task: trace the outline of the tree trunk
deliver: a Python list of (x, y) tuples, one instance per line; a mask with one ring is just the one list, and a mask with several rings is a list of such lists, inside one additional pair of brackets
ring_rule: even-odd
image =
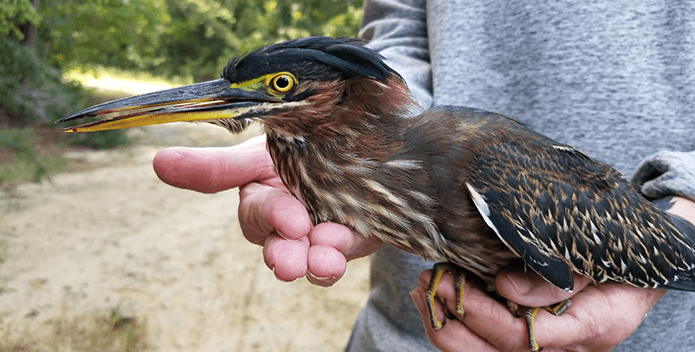
[[(28, 22), (20, 27), (24, 35), (24, 38), (21, 44), (29, 48), (35, 48), (38, 31), (37, 27), (32, 24)], [(29, 83), (26, 77), (22, 77), (22, 89), (26, 89)], [(31, 0), (32, 5), (37, 9), (40, 1), (40, 0)]]

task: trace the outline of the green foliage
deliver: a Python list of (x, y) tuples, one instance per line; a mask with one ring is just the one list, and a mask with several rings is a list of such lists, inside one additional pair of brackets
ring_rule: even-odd
[(39, 182), (43, 179), (48, 177), (48, 169), (40, 160), (32, 145), (38, 140), (32, 129), (26, 128), (21, 129), (6, 129), (0, 130), (0, 150), (5, 148), (10, 149), (15, 157), (10, 161), (2, 163), (2, 167), (0, 167), (0, 184), (20, 179), (28, 175), (35, 182)]
[(36, 118), (36, 114), (32, 112), (32, 105), (31, 98), (26, 96), (28, 92), (21, 92), (23, 80), (27, 84), (41, 85), (45, 82), (49, 69), (38, 57), (32, 49), (23, 46), (15, 41), (4, 38), (0, 38), (0, 51), (4, 54), (0, 56), (0, 107), (3, 107), (6, 112), (12, 115), (29, 115)]
[(63, 67), (70, 64), (90, 64), (94, 63), (130, 69), (146, 69), (149, 62), (157, 64), (159, 39), (171, 21), (164, 0), (103, 0), (89, 1), (54, 0), (40, 2), (39, 10), (44, 18), (39, 35), (48, 47), (46, 61), (56, 67)]
[(38, 26), (38, 39), (36, 45), (41, 51), (38, 56), (12, 47), (14, 58), (29, 58), (30, 69), (11, 67), (2, 62), (1, 72), (13, 71), (3, 81), (13, 79), (12, 87), (16, 87), (19, 78), (38, 72), (35, 58), (61, 70), (74, 67), (102, 66), (144, 71), (159, 75), (192, 77), (196, 80), (207, 79), (219, 76), (221, 68), (229, 58), (278, 41), (313, 35), (342, 36), (356, 36), (360, 25), (362, 0), (119, 0), (99, 0), (85, 1), (63, 0), (40, 1), (36, 9), (29, 0), (4, 0), (0, 7), (0, 33), (13, 35), (4, 42), (17, 42), (23, 38), (21, 28), (24, 24)]
[[(0, 38), (0, 71), (0, 114), (10, 118), (9, 122), (14, 126), (41, 123), (53, 126), (52, 122), (76, 110), (97, 103), (89, 99), (91, 94), (78, 84), (62, 81), (59, 72), (43, 62), (33, 48), (26, 47), (11, 39)], [(34, 140), (25, 133), (13, 134), (11, 140), (7, 135), (3, 135), (4, 140), (0, 142), (0, 146), (10, 147), (17, 159), (15, 170), (35, 167), (37, 172), (43, 172), (32, 146)], [(129, 144), (124, 131), (110, 131), (91, 135), (69, 137), (73, 144), (89, 146), (101, 149)], [(25, 144), (20, 144), (16, 138), (28, 138)]]
[(0, 38), (0, 50), (3, 54), (0, 58), (0, 114), (8, 116), (12, 124), (17, 126), (32, 123), (40, 123), (49, 124), (61, 117), (77, 109), (90, 105), (94, 102), (89, 100), (90, 94), (78, 84), (62, 80), (58, 71), (44, 63), (32, 48), (26, 47), (6, 38)]
[(3, 0), (0, 4), (0, 37), (4, 37), (8, 36), (21, 41), (25, 38), (20, 26), (28, 22), (33, 25), (39, 25), (41, 18), (32, 4), (30, 0)]
[[(222, 68), (229, 58), (278, 41), (312, 35), (343, 36), (356, 36), (360, 25), (362, 0), (96, 0), (86, 1), (64, 0), (1, 0), (0, 7), (0, 116), (10, 116), (12, 125), (31, 123), (49, 123), (69, 113), (86, 106), (86, 91), (74, 84), (64, 82), (59, 75), (61, 71), (76, 67), (87, 68), (101, 66), (142, 71), (169, 77), (178, 76), (200, 80), (218, 77)], [(75, 136), (75, 142), (104, 148), (127, 143), (122, 131)], [(28, 40), (27, 47), (20, 43), (32, 27), (38, 28), (36, 41)]]
[[(38, 26), (37, 48), (41, 48), (41, 60), (58, 69), (96, 65), (125, 69), (147, 71), (158, 75), (192, 77), (196, 80), (217, 77), (221, 68), (229, 58), (277, 41), (313, 35), (342, 36), (356, 36), (361, 20), (362, 0), (99, 0), (85, 1), (63, 0), (40, 1), (35, 9), (30, 0), (4, 0), (0, 7), (0, 34), (10, 35), (7, 41), (17, 42), (23, 38), (22, 26), (31, 25)], [(18, 74), (22, 76), (36, 70), (20, 70)]]
[(362, 0), (343, 1), (310, 0), (298, 1), (276, 0), (254, 0), (250, 1), (228, 0), (168, 0), (174, 25), (169, 35), (164, 38), (162, 48), (173, 63), (168, 60), (163, 63), (162, 69), (174, 74), (194, 76), (196, 80), (213, 78), (219, 76), (221, 68), (232, 57), (275, 42), (313, 35), (340, 36), (356, 36), (361, 22), (361, 12)]
[(146, 71), (160, 75), (192, 77), (197, 80), (218, 77), (221, 69), (229, 58), (273, 42), (312, 35), (345, 36), (356, 36), (361, 20), (362, 0), (307, 0), (299, 1), (277, 0), (101, 0), (86, 2), (77, 2), (70, 0), (41, 1), (40, 12), (43, 18), (40, 36), (48, 45), (47, 60), (51, 65), (62, 68), (75, 66), (98, 65)]

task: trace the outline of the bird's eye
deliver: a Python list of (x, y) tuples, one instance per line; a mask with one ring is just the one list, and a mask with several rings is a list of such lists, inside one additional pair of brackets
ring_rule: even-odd
[(292, 74), (288, 73), (281, 73), (271, 77), (268, 83), (269, 87), (274, 91), (280, 93), (285, 93), (291, 90), (295, 86), (296, 82), (296, 78)]

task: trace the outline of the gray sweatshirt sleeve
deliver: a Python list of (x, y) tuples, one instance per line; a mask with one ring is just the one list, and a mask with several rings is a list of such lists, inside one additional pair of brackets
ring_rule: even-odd
[(641, 163), (633, 174), (630, 181), (632, 185), (648, 198), (661, 198), (672, 195), (678, 195), (695, 201), (695, 151), (687, 152), (662, 151), (649, 157)]
[[(667, 211), (672, 205), (670, 198), (675, 195), (695, 200), (695, 151), (685, 152), (662, 151), (647, 158), (640, 164), (630, 179), (631, 184), (644, 195), (653, 200), (653, 204), (662, 210)], [(668, 214), (676, 227), (690, 238), (695, 241), (695, 225), (676, 215)]]
[(362, 28), (359, 33), (360, 38), (370, 41), (367, 46), (381, 53), (386, 59), (387, 64), (401, 74), (406, 81), (417, 103), (425, 109), (432, 107), (432, 82), (429, 53), (425, 4), (424, 0), (391, 1), (374, 0), (365, 2)]

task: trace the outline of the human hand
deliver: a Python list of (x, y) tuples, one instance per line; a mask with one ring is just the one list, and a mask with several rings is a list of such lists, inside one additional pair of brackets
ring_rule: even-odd
[(667, 212), (678, 215), (685, 220), (694, 225), (695, 225), (695, 201), (682, 197), (678, 196), (670, 197), (669, 201), (671, 205), (669, 209), (666, 210)]
[[(535, 331), (538, 344), (545, 347), (544, 351), (608, 351), (627, 337), (638, 327), (645, 315), (666, 291), (637, 288), (623, 284), (607, 283), (593, 285), (589, 279), (580, 275), (574, 275), (574, 292), (567, 292), (550, 284), (535, 273), (516, 270), (506, 270), (498, 276), (495, 283), (496, 288), (503, 297), (522, 305), (534, 307), (547, 306), (569, 298), (573, 301), (571, 308), (558, 317), (541, 310), (535, 320)], [(431, 342), (444, 351), (470, 350), (479, 351), (528, 351), (525, 320), (511, 316), (505, 305), (494, 300), (485, 293), (472, 285), (466, 285), (463, 302), (465, 313), (464, 319), (450, 319), (442, 329), (436, 332), (431, 329), (425, 298), (425, 293), (431, 274), (429, 270), (420, 275), (420, 285), (410, 293), (423, 319), (426, 332)], [(445, 307), (439, 301), (435, 301), (440, 317), (445, 308), (451, 313), (456, 311), (453, 275), (446, 273), (436, 295), (445, 303)], [(690, 222), (695, 224), (695, 202), (681, 197), (672, 197), (669, 212), (679, 215)]]
[(280, 280), (292, 281), (305, 275), (311, 283), (323, 286), (330, 286), (339, 280), (345, 272), (347, 261), (370, 254), (378, 249), (380, 242), (374, 239), (364, 239), (343, 225), (335, 223), (323, 223), (313, 227), (307, 210), (286, 188), (277, 174), (266, 148), (265, 137), (257, 137), (237, 146), (221, 148), (194, 148), (172, 147), (159, 151), (153, 161), (154, 170), (162, 181), (175, 187), (206, 193), (214, 193), (239, 187), (240, 203), (238, 211), (240, 224), (244, 235), (250, 242), (263, 246), (264, 261)]
[[(521, 271), (506, 271), (497, 276), (496, 287), (502, 295), (517, 303), (528, 306), (547, 306), (572, 297), (572, 306), (560, 316), (555, 316), (541, 309), (536, 318), (534, 331), (537, 342), (546, 351), (608, 351), (627, 337), (638, 327), (645, 315), (666, 291), (636, 288), (631, 286), (612, 283), (590, 285), (590, 280), (580, 275), (575, 275), (575, 289), (572, 293), (556, 288), (534, 273), (525, 273)], [(441, 330), (434, 332), (430, 325), (425, 300), (425, 292), (431, 273), (428, 269), (420, 275), (420, 285), (410, 293), (422, 317), (427, 335), (434, 345), (444, 351), (529, 351), (525, 320), (513, 317), (505, 305), (491, 298), (483, 291), (467, 283), (463, 301), (465, 314), (463, 318), (449, 319)], [(435, 299), (435, 307), (441, 315), (443, 311), (456, 312), (453, 275), (446, 273), (436, 295), (445, 302), (446, 308)]]

